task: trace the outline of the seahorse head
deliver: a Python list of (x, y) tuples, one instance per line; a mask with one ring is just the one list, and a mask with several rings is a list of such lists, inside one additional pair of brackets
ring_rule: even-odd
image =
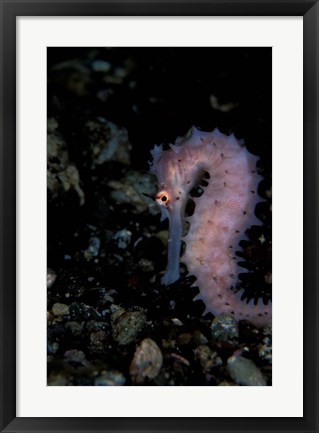
[(169, 216), (169, 214), (173, 212), (176, 207), (180, 208), (184, 203), (186, 198), (185, 181), (185, 175), (182, 160), (178, 158), (178, 154), (171, 149), (164, 151), (162, 145), (158, 146), (155, 146), (152, 152), (153, 160), (150, 172), (156, 175), (158, 183), (158, 189), (155, 198), (162, 210), (162, 220)]
[(185, 137), (178, 138), (174, 144), (170, 144), (170, 150), (163, 151), (163, 145), (155, 146), (151, 153), (153, 157), (150, 172), (156, 175), (158, 183), (158, 190), (155, 198), (162, 210), (162, 220), (169, 216), (176, 208), (182, 211), (185, 207), (190, 191), (198, 179), (199, 175), (205, 170), (205, 165), (206, 155), (200, 150), (206, 146), (201, 140), (201, 132), (193, 127)]

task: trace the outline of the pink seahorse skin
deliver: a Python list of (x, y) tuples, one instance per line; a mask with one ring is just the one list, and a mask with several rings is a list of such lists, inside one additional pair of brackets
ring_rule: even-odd
[[(256, 163), (257, 157), (248, 152), (241, 142), (232, 135), (225, 136), (216, 129), (212, 132), (203, 132), (193, 127), (190, 136), (177, 139), (174, 145), (170, 145), (171, 149), (166, 151), (160, 146), (155, 146), (152, 152), (153, 162), (150, 171), (156, 175), (159, 187), (158, 202), (162, 206), (163, 216), (169, 217), (168, 263), (166, 273), (161, 281), (165, 284), (171, 284), (179, 278), (179, 257), (181, 238), (186, 244), (186, 250), (181, 259), (187, 266), (190, 275), (197, 276), (194, 285), (199, 286), (200, 292), (196, 299), (202, 299), (206, 306), (206, 312), (211, 312), (216, 316), (222, 313), (230, 313), (238, 320), (247, 320), (258, 326), (271, 323), (272, 310), (270, 302), (265, 306), (260, 298), (256, 306), (253, 300), (241, 300), (243, 289), (237, 291), (233, 290), (238, 282), (238, 275), (248, 271), (238, 266), (235, 252), (241, 249), (238, 242), (247, 238), (244, 231), (252, 225), (261, 224), (254, 212), (255, 206), (260, 200), (257, 190), (261, 177), (256, 172)], [(197, 182), (204, 170), (210, 174), (209, 184), (200, 198), (194, 198), (196, 205), (194, 214), (186, 219), (190, 225), (187, 235), (182, 237), (185, 209), (190, 190)], [(164, 194), (167, 199), (164, 203), (160, 198)]]

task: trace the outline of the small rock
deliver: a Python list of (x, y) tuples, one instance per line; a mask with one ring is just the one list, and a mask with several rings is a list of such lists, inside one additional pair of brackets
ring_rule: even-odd
[(98, 353), (103, 353), (105, 352), (105, 348), (108, 340), (108, 336), (106, 332), (102, 330), (98, 330), (90, 333), (89, 340), (89, 347), (91, 352)]
[(125, 313), (125, 310), (121, 307), (119, 305), (113, 304), (110, 306), (110, 310), (112, 314), (112, 315), (111, 319), (114, 324), (115, 320), (123, 314)]
[(214, 95), (212, 94), (210, 97), (210, 103), (213, 109), (217, 110), (221, 112), (226, 113), (232, 110), (238, 106), (240, 104), (236, 102), (234, 102), (220, 103), (219, 99)]
[(177, 326), (183, 326), (183, 322), (178, 318), (172, 318), (171, 320), (174, 325)]
[[(169, 309), (171, 310), (175, 310), (176, 306), (176, 302), (174, 300), (170, 300), (169, 305)], [(178, 318), (177, 320), (179, 320)]]
[(98, 331), (103, 330), (101, 331), (106, 331), (109, 326), (105, 321), (101, 321), (91, 320), (86, 323), (86, 328), (89, 333), (93, 331)]
[(272, 329), (271, 325), (267, 325), (263, 328), (262, 332), (264, 336), (263, 340), (263, 344), (259, 345), (258, 352), (259, 356), (270, 364), (272, 364)]
[(47, 381), (48, 386), (63, 386), (67, 385), (68, 381), (66, 377), (61, 374), (57, 373), (52, 373), (48, 378), (48, 383)]
[(123, 229), (119, 231), (113, 236), (113, 239), (117, 241), (117, 244), (118, 248), (122, 249), (126, 249), (129, 244), (131, 240), (132, 232), (126, 229)]
[(270, 345), (265, 344), (260, 346), (258, 352), (260, 357), (265, 360), (270, 364), (272, 364), (272, 346)]
[(183, 333), (179, 335), (177, 339), (177, 343), (182, 346), (190, 343), (192, 339), (192, 335), (189, 333)]
[(58, 323), (54, 323), (54, 324), (48, 326), (47, 330), (48, 332), (47, 333), (48, 341), (62, 341), (65, 335), (65, 330), (64, 326)]
[(142, 383), (147, 379), (153, 380), (159, 373), (163, 363), (163, 359), (161, 351), (156, 343), (150, 338), (145, 338), (137, 348), (135, 352), (134, 357), (130, 366), (130, 374), (134, 383), (140, 384)]
[(58, 351), (59, 345), (59, 343), (54, 341), (52, 342), (48, 342), (47, 351), (48, 349), (48, 354), (54, 354)]
[(271, 337), (272, 335), (272, 326), (270, 325), (265, 325), (263, 329), (263, 331), (262, 329), (264, 335), (267, 336)]
[(47, 287), (48, 289), (51, 288), (55, 281), (57, 276), (57, 273), (53, 270), (49, 268), (47, 270)]
[(130, 204), (133, 208), (133, 212), (138, 214), (147, 211), (154, 215), (159, 213), (158, 205), (153, 199), (149, 197), (154, 195), (156, 191), (155, 183), (151, 176), (147, 176), (136, 171), (129, 171), (121, 181), (115, 180), (110, 180), (107, 185), (112, 189), (111, 194), (111, 198), (118, 204)]
[(93, 161), (93, 168), (97, 165), (101, 165), (108, 161), (117, 161), (127, 165), (130, 165), (130, 158), (131, 144), (129, 143), (128, 134), (126, 129), (118, 126), (102, 117), (87, 122), (84, 129), (84, 135), (89, 144)]
[(79, 303), (75, 302), (70, 305), (70, 313), (72, 320), (77, 321), (84, 320), (99, 319), (100, 315), (94, 308), (83, 303)]
[(82, 332), (83, 328), (83, 326), (82, 325), (78, 323), (73, 321), (70, 321), (65, 324), (65, 328), (70, 331), (73, 336), (80, 336)]
[(165, 349), (175, 349), (176, 345), (176, 341), (173, 339), (162, 339), (162, 347)]
[(196, 330), (193, 334), (193, 338), (197, 343), (201, 344), (205, 344), (209, 341), (208, 340), (204, 334), (203, 334), (198, 330)]
[(69, 306), (65, 304), (59, 303), (55, 303), (52, 307), (52, 311), (55, 317), (56, 316), (62, 316), (69, 315), (70, 311), (69, 310)]
[(222, 361), (220, 357), (218, 356), (217, 352), (212, 351), (207, 345), (200, 345), (196, 348), (195, 352), (195, 356), (197, 360), (199, 360), (201, 365), (204, 372), (207, 372), (212, 368), (216, 366), (222, 365)]
[(238, 324), (234, 318), (231, 314), (224, 313), (216, 317), (213, 321), (211, 325), (211, 329), (214, 339), (225, 342), (239, 338)]
[(115, 68), (114, 75), (119, 78), (125, 78), (127, 74), (127, 72), (124, 68), (120, 67), (116, 67), (118, 68)]
[(122, 373), (121, 373), (117, 371), (102, 371), (100, 375), (96, 379), (95, 377), (94, 384), (96, 386), (123, 386), (125, 383), (125, 378)]
[(105, 73), (110, 71), (112, 66), (110, 62), (103, 60), (94, 60), (91, 65), (92, 69), (96, 72), (101, 72)]
[(272, 273), (268, 272), (265, 276), (264, 279), (267, 284), (272, 284)]
[(48, 325), (50, 325), (54, 323), (55, 321), (54, 315), (53, 314), (51, 310), (47, 311), (47, 321)]
[(231, 377), (238, 385), (251, 386), (266, 386), (267, 384), (266, 380), (262, 373), (256, 365), (250, 360), (240, 356), (234, 355), (227, 359), (227, 369)]
[(84, 254), (85, 258), (89, 260), (90, 259), (94, 257), (98, 257), (99, 253), (100, 245), (101, 245), (101, 241), (98, 237), (92, 236), (89, 240), (89, 244), (88, 248), (84, 251)]
[(263, 329), (264, 338), (263, 339), (263, 344), (259, 346), (259, 348), (258, 352), (260, 357), (265, 360), (270, 364), (272, 364), (272, 330), (271, 326), (266, 325)]
[(67, 91), (72, 93), (78, 96), (82, 96), (86, 95), (88, 91), (87, 87), (90, 81), (90, 70), (79, 58), (74, 58), (74, 59), (63, 61), (60, 63), (53, 65), (51, 70), (54, 75), (56, 84), (60, 85), (64, 85)]
[(157, 236), (160, 241), (165, 245), (163, 246), (167, 246), (168, 242), (168, 230), (162, 230), (158, 232), (156, 236)]
[(121, 345), (125, 345), (130, 343), (134, 341), (136, 337), (141, 330), (146, 320), (146, 316), (142, 312), (137, 311), (133, 312), (125, 312), (119, 315), (113, 322), (113, 338)]
[(47, 151), (48, 170), (47, 171), (47, 186), (53, 199), (59, 197), (63, 192), (67, 192), (71, 190), (75, 190), (79, 197), (80, 205), (84, 205), (85, 201), (84, 193), (80, 185), (81, 183), (78, 169), (74, 165), (70, 163), (69, 158), (66, 141), (56, 129), (58, 129), (58, 124), (56, 119), (52, 118), (48, 120)]
[(143, 258), (139, 260), (138, 265), (144, 273), (145, 272), (153, 272), (155, 268), (153, 262), (147, 259)]
[(190, 364), (189, 360), (182, 356), (178, 354), (173, 352), (172, 354), (171, 352), (171, 357), (176, 360), (179, 364), (182, 364), (188, 367), (190, 366)]
[(83, 351), (74, 349), (75, 350), (70, 350), (65, 352), (64, 354), (64, 358), (69, 361), (78, 362), (80, 363), (85, 360), (85, 354)]

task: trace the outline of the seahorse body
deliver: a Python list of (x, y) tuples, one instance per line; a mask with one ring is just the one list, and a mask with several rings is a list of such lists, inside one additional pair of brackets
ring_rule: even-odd
[[(189, 136), (185, 138), (180, 138), (165, 152), (162, 146), (155, 146), (152, 152), (153, 158), (151, 172), (157, 176), (159, 189), (156, 198), (162, 209), (162, 218), (169, 217), (168, 263), (166, 272), (162, 280), (163, 284), (171, 284), (179, 278), (179, 272), (181, 239), (185, 241), (187, 247), (181, 261), (187, 265), (189, 273), (196, 276), (196, 285), (201, 289), (197, 299), (203, 299), (207, 310), (216, 315), (226, 312), (233, 314), (237, 320), (247, 319), (258, 326), (271, 322), (271, 303), (264, 305), (261, 298), (256, 306), (253, 298), (248, 302), (241, 300), (243, 289), (235, 290), (239, 274), (247, 272), (245, 268), (240, 267), (234, 254), (240, 249), (239, 242), (246, 238), (245, 230), (252, 225), (261, 223), (254, 213), (255, 206), (260, 200), (257, 190), (261, 177), (256, 172), (256, 163), (257, 157), (248, 152), (241, 142), (232, 135), (226, 136), (216, 129), (212, 132), (203, 132), (193, 127)], [(195, 186), (204, 172), (208, 172), (210, 176), (209, 183), (201, 197), (194, 199), (196, 206), (194, 214), (186, 219), (190, 225), (187, 235), (182, 237), (185, 209), (191, 189)]]

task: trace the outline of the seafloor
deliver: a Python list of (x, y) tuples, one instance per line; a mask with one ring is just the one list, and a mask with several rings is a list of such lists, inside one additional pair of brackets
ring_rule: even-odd
[(217, 127), (224, 133), (234, 132), (238, 139), (244, 139), (249, 151), (259, 156), (258, 171), (263, 177), (258, 191), (262, 201), (254, 210), (262, 223), (247, 230), (249, 240), (241, 244), (242, 251), (236, 252), (250, 271), (241, 282), (248, 299), (266, 303), (271, 301), (271, 118), (272, 71), (271, 48), (48, 48), (48, 227), (47, 319), (48, 323), (48, 386), (162, 385), (166, 386), (189, 385), (217, 386), (252, 385), (271, 385), (272, 362), (270, 325), (260, 329), (245, 321), (237, 323), (231, 316), (223, 315), (216, 318), (211, 314), (202, 315), (205, 309), (204, 303), (192, 301), (199, 289), (191, 286), (195, 279), (182, 266), (182, 278), (168, 288), (160, 284), (160, 279), (166, 265), (167, 221), (160, 222), (160, 211), (151, 197), (156, 189), (156, 180), (148, 174), (148, 161), (154, 144), (173, 142), (193, 125), (207, 131)]

